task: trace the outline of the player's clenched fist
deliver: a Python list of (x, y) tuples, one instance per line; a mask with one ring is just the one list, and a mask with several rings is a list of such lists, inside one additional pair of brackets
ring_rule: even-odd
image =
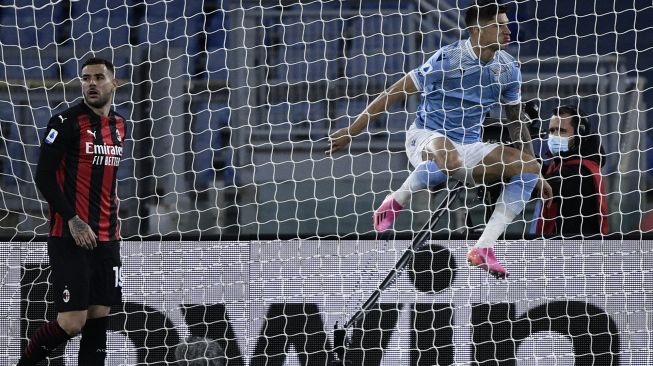
[(338, 150), (345, 148), (351, 141), (351, 136), (349, 128), (341, 128), (329, 136), (329, 149), (325, 151), (325, 154), (329, 155)]

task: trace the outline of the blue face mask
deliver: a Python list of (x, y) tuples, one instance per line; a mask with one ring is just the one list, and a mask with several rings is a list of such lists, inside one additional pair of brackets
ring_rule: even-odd
[(562, 137), (558, 135), (549, 135), (548, 141), (548, 147), (552, 154), (557, 155), (561, 153), (569, 151), (569, 141), (570, 137)]

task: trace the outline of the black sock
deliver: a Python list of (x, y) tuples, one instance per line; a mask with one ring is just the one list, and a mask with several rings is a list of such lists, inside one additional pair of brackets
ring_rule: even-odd
[(104, 366), (104, 361), (107, 356), (107, 320), (110, 318), (106, 317), (92, 319), (88, 319), (82, 330), (82, 338), (79, 344), (79, 355), (77, 361), (78, 364), (83, 365), (96, 366), (94, 365)]
[(56, 321), (51, 321), (40, 327), (32, 336), (18, 364), (21, 366), (35, 365), (40, 361), (44, 359), (58, 346), (71, 338), (59, 325)]
[(82, 329), (80, 345), (78, 356), (78, 364), (81, 365), (96, 366), (94, 365), (103, 366), (105, 365), (106, 351), (107, 329), (108, 317), (100, 317), (102, 318), (88, 319)]

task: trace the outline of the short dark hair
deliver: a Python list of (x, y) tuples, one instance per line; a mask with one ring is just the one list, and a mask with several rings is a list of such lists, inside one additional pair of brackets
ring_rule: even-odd
[(566, 104), (568, 105), (563, 105), (553, 108), (552, 114), (559, 117), (564, 116), (570, 116), (572, 119), (572, 127), (574, 128), (574, 132), (582, 136), (589, 134), (591, 125), (590, 127), (589, 121), (584, 113), (580, 107), (576, 107), (572, 105)]
[(504, 14), (508, 12), (508, 6), (499, 4), (496, 0), (477, 0), (466, 10), (465, 17), (465, 23), (467, 27), (477, 25), (482, 21), (492, 21), (499, 14)]
[(105, 65), (109, 72), (110, 71), (113, 75), (114, 73), (114, 66), (111, 62), (107, 60), (102, 58), (93, 57), (88, 59), (82, 64), (80, 70), (89, 65)]

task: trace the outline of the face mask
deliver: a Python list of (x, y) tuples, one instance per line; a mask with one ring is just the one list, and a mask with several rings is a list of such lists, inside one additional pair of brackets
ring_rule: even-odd
[(548, 141), (548, 147), (552, 154), (557, 155), (563, 152), (567, 152), (569, 149), (569, 137), (562, 137), (558, 135), (549, 135)]

